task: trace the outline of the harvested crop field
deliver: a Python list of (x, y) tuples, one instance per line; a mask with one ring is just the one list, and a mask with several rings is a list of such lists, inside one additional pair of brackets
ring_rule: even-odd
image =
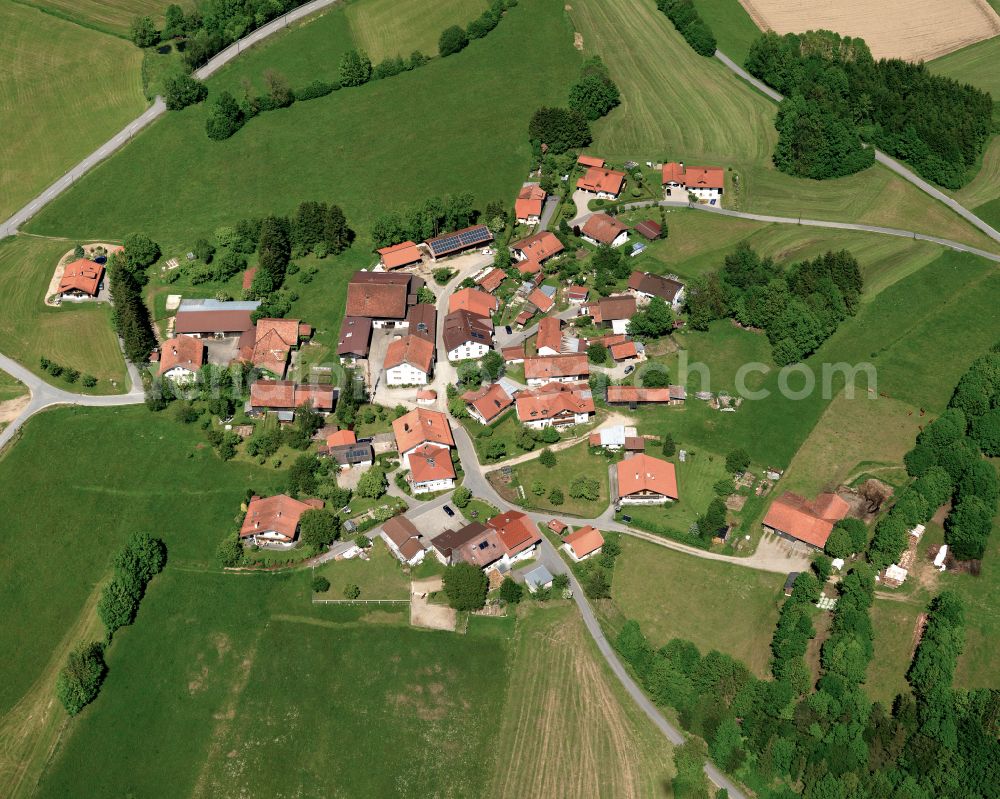
[(865, 39), (875, 57), (899, 57), (915, 61), (931, 59), (1000, 34), (1000, 18), (986, 0), (954, 0), (948, 4), (927, 0), (885, 0), (877, 4), (864, 0), (833, 0), (821, 4), (780, 0), (740, 0), (743, 6), (762, 30), (772, 29), (780, 33), (825, 29)]

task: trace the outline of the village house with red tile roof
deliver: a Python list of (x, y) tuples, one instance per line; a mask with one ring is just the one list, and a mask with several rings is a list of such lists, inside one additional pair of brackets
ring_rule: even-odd
[(579, 178), (576, 185), (579, 190), (593, 194), (600, 199), (617, 199), (626, 183), (626, 173), (602, 167), (589, 167), (583, 177)]
[(515, 217), (517, 222), (521, 224), (534, 225), (539, 223), (546, 195), (545, 191), (536, 183), (526, 183), (522, 187), (515, 202)]
[(265, 370), (279, 379), (285, 376), (291, 351), (299, 346), (300, 341), (312, 336), (312, 328), (294, 319), (261, 318), (257, 320), (256, 325), (243, 333), (239, 340), (239, 359), (252, 364), (259, 369)]
[(587, 381), (590, 375), (590, 366), (586, 354), (568, 354), (544, 357), (526, 357), (524, 361), (524, 368), (526, 380), (529, 387), (542, 385), (552, 381), (568, 383)]
[(392, 424), (395, 439), (403, 468), (410, 469), (409, 455), (421, 445), (427, 443), (435, 444), (450, 448), (454, 447), (455, 443), (448, 418), (444, 413), (424, 408), (417, 408), (394, 420)]
[(469, 416), (484, 425), (492, 424), (514, 405), (514, 400), (501, 383), (497, 382), (487, 386), (483, 387), (478, 390), (464, 393), (461, 398), (465, 401)]
[(518, 391), (515, 400), (518, 419), (524, 425), (532, 429), (542, 429), (549, 427), (563, 428), (587, 423), (596, 411), (592, 391), (588, 383), (565, 383), (551, 382), (537, 388)]
[(482, 317), (489, 319), (499, 307), (499, 302), (497, 298), (483, 291), (471, 287), (458, 290), (449, 297), (449, 313), (464, 310)]
[(386, 386), (425, 385), (430, 382), (433, 372), (435, 353), (435, 345), (424, 337), (408, 334), (392, 341), (387, 348), (384, 364)]
[(105, 270), (102, 265), (90, 260), (81, 258), (72, 262), (65, 267), (57, 288), (56, 293), (61, 299), (92, 299), (98, 296)]
[(597, 529), (590, 525), (586, 525), (567, 535), (563, 539), (563, 544), (562, 548), (575, 563), (600, 554), (604, 541), (603, 536)]
[(302, 515), (308, 510), (324, 508), (324, 502), (320, 499), (308, 499), (301, 501), (284, 494), (280, 494), (265, 498), (257, 496), (251, 498), (240, 531), (240, 539), (260, 545), (276, 545), (287, 549), (294, 545)]
[(380, 536), (394, 556), (406, 565), (414, 566), (423, 561), (427, 551), (427, 543), (412, 522), (404, 515), (398, 515), (385, 522), (381, 528)]
[(206, 347), (200, 338), (184, 335), (180, 335), (166, 341), (160, 347), (158, 366), (158, 373), (161, 378), (180, 384), (186, 384), (195, 380), (199, 371), (206, 362)]
[(674, 464), (645, 454), (636, 454), (621, 461), (616, 465), (618, 498), (621, 504), (661, 504), (679, 499), (678, 486)]
[(274, 411), (279, 413), (279, 418), (290, 421), (294, 416), (294, 410), (304, 404), (310, 405), (317, 412), (326, 414), (332, 411), (335, 403), (335, 390), (333, 386), (314, 384), (298, 384), (292, 381), (280, 380), (257, 380), (250, 386), (250, 413), (257, 414)]
[(685, 167), (683, 162), (670, 162), (662, 165), (662, 183), (665, 199), (687, 202), (689, 194), (694, 194), (698, 199), (715, 204), (719, 203), (724, 192), (724, 170), (720, 167)]
[(449, 447), (425, 443), (415, 448), (408, 457), (410, 471), (406, 478), (412, 490), (415, 494), (454, 489), (456, 475)]
[(623, 245), (628, 239), (628, 231), (627, 227), (614, 218), (602, 212), (593, 214), (586, 219), (580, 230), (580, 234), (584, 240), (596, 246), (605, 245), (616, 247)]

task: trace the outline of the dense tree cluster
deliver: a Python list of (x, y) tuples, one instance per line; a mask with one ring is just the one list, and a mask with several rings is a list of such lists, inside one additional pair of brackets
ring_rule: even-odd
[(373, 220), (371, 233), (376, 249), (409, 240), (422, 241), (445, 232), (469, 226), (477, 221), (479, 213), (475, 206), (475, 198), (470, 192), (462, 192), (442, 198), (434, 196), (426, 198), (423, 203), (404, 210), (382, 213)]
[(811, 675), (804, 658), (809, 642), (815, 635), (815, 629), (812, 623), (812, 606), (820, 596), (820, 584), (811, 572), (801, 572), (795, 579), (791, 595), (782, 605), (771, 645), (771, 672), (775, 681), (789, 684), (797, 695), (805, 694), (810, 689)]
[(485, 604), (488, 588), (488, 580), (482, 570), (471, 564), (463, 562), (448, 566), (443, 575), (444, 591), (453, 610), (468, 611), (481, 609)]
[(628, 332), (636, 340), (647, 342), (660, 338), (672, 332), (674, 324), (674, 315), (671, 306), (660, 297), (653, 297), (649, 303), (633, 315), (628, 324)]
[(127, 252), (125, 256), (120, 253), (113, 254), (109, 260), (107, 266), (110, 293), (114, 304), (112, 318), (117, 334), (123, 343), (125, 355), (129, 361), (137, 365), (147, 364), (156, 342), (148, 310), (143, 300), (142, 286), (146, 281), (141, 269), (130, 268)]
[(105, 587), (97, 607), (98, 613), (106, 627), (109, 640), (119, 628), (132, 623), (147, 585), (152, 578), (161, 571), (166, 561), (166, 549), (163, 542), (144, 533), (135, 533), (115, 556), (113, 577)]
[(631, 272), (631, 268), (627, 257), (621, 250), (602, 244), (593, 255), (590, 266), (595, 272), (594, 285), (595, 290), (604, 297), (612, 293), (617, 282), (628, 278)]
[(569, 150), (586, 147), (592, 140), (592, 135), (587, 118), (580, 112), (571, 108), (553, 107), (541, 107), (533, 115), (529, 123), (528, 136), (534, 147), (540, 151), (544, 149), (547, 153), (562, 154)]
[(712, 57), (716, 51), (717, 43), (713, 32), (710, 27), (699, 14), (692, 0), (657, 0), (657, 6), (661, 12), (667, 15), (678, 31), (691, 47), (698, 53), (706, 57)]
[(312, 509), (303, 513), (300, 520), (299, 537), (301, 545), (315, 553), (321, 552), (340, 537), (341, 527), (340, 517), (325, 509)]
[(202, 101), (208, 96), (208, 90), (204, 83), (186, 74), (178, 74), (170, 77), (165, 83), (163, 95), (167, 110), (179, 110)]
[(777, 115), (779, 140), (774, 156), (776, 167), (791, 174), (820, 179), (850, 174), (873, 164), (874, 152), (862, 146), (862, 139), (911, 164), (921, 176), (954, 190), (966, 183), (991, 133), (992, 99), (987, 92), (942, 76), (931, 74), (924, 65), (897, 59), (874, 59), (864, 41), (825, 31), (812, 31), (802, 34), (765, 33), (752, 44), (745, 64), (748, 71), (787, 96)]
[[(953, 507), (945, 523), (945, 539), (955, 557), (962, 560), (982, 558), (990, 534), (1000, 491), (995, 465), (981, 456), (996, 457), (1000, 452), (1000, 345), (996, 345), (992, 351), (976, 359), (956, 386), (948, 409), (920, 432), (915, 446), (904, 458), (907, 470), (916, 481), (905, 491), (923, 498), (925, 505), (913, 508), (910, 518), (920, 517), (917, 522), (925, 521), (950, 499)], [(906, 542), (897, 529), (893, 529), (895, 543)], [(897, 499), (894, 512), (901, 502)]]
[(691, 282), (686, 295), (686, 306), (691, 326), (697, 330), (705, 330), (713, 320), (731, 317), (743, 325), (764, 330), (772, 346), (773, 359), (780, 365), (795, 363), (811, 354), (834, 332), (841, 321), (857, 312), (863, 282), (858, 262), (849, 251), (832, 252), (782, 268), (769, 257), (761, 257), (744, 242), (726, 258), (722, 269)]
[(588, 120), (593, 121), (605, 116), (620, 103), (620, 93), (600, 55), (586, 59), (582, 67), (580, 76), (575, 84), (570, 88), (568, 104), (571, 109), (580, 113)]
[(104, 658), (104, 646), (100, 643), (95, 642), (87, 644), (81, 644), (68, 655), (66, 664), (59, 674), (56, 684), (56, 696), (70, 716), (74, 716), (97, 697), (107, 669)]

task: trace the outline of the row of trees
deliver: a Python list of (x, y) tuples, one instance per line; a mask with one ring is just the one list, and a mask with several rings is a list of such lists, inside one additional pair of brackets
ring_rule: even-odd
[(467, 47), (471, 40), (483, 38), (491, 32), (499, 23), (505, 11), (517, 4), (517, 0), (493, 0), (490, 6), (480, 16), (468, 23), (465, 29), (458, 25), (451, 26), (443, 31), (439, 38), (438, 52), (441, 57), (446, 57), (459, 52)]
[[(145, 259), (132, 254), (127, 248), (124, 253), (113, 253), (107, 264), (109, 288), (113, 304), (112, 320), (117, 334), (122, 341), (126, 358), (136, 365), (146, 364), (157, 343), (148, 310), (142, 297), (142, 287), (146, 281), (145, 268)], [(149, 263), (159, 258), (159, 251), (156, 247), (156, 254)]]
[[(406, 240), (419, 241), (434, 237), (445, 231), (456, 230), (474, 224), (480, 215), (475, 206), (475, 197), (469, 192), (460, 192), (443, 198), (435, 196), (428, 197), (421, 204), (412, 206), (402, 211), (392, 211), (380, 214), (373, 219), (371, 235), (376, 248), (386, 247)], [(487, 206), (486, 219), (501, 214), (506, 218), (506, 210), (501, 203), (491, 203)]]
[(967, 182), (991, 134), (992, 99), (987, 92), (942, 76), (931, 74), (923, 64), (915, 64), (899, 59), (874, 59), (864, 41), (827, 31), (812, 31), (802, 34), (765, 33), (752, 44), (746, 60), (747, 70), (787, 96), (776, 117), (779, 139), (774, 156), (776, 167), (793, 175), (821, 179), (850, 174), (873, 164), (874, 153), (863, 145), (862, 139), (911, 164), (923, 177), (955, 190)]
[[(958, 383), (947, 410), (918, 434), (916, 445), (904, 458), (908, 472), (916, 481), (900, 496), (890, 514), (891, 518), (902, 501), (911, 509), (910, 518), (920, 515), (918, 522), (926, 521), (942, 505), (951, 500), (952, 508), (945, 522), (945, 539), (957, 559), (980, 559), (985, 551), (1000, 496), (1000, 484), (994, 465), (982, 456), (993, 457), (1000, 455), (1000, 343), (992, 351), (976, 359)], [(906, 538), (896, 529), (890, 543), (895, 544)], [(926, 506), (911, 498), (912, 493), (924, 498)]]
[(113, 560), (114, 574), (111, 581), (106, 585), (98, 604), (98, 612), (107, 630), (107, 641), (80, 644), (68, 655), (67, 662), (56, 680), (56, 696), (69, 715), (75, 715), (96, 698), (107, 671), (104, 653), (116, 630), (134, 620), (140, 601), (150, 580), (161, 571), (166, 561), (166, 549), (163, 542), (144, 533), (137, 533), (132, 535)]
[(73, 384), (79, 380), (84, 387), (94, 387), (97, 383), (97, 378), (92, 375), (87, 374), (81, 375), (80, 371), (71, 367), (66, 367), (51, 360), (43, 356), (40, 359), (40, 365), (41, 369), (54, 377), (60, 377), (68, 383)]
[(691, 326), (697, 330), (706, 330), (713, 320), (730, 317), (745, 326), (764, 329), (772, 346), (773, 359), (780, 365), (795, 363), (813, 353), (837, 328), (840, 322), (856, 313), (862, 289), (863, 281), (858, 262), (849, 251), (831, 252), (784, 268), (768, 257), (761, 257), (744, 242), (726, 258), (722, 269), (692, 281), (686, 295), (686, 306)]
[(711, 28), (700, 15), (691, 0), (657, 0), (657, 8), (668, 17), (685, 40), (697, 53), (706, 57), (713, 56), (717, 45), (715, 36)]

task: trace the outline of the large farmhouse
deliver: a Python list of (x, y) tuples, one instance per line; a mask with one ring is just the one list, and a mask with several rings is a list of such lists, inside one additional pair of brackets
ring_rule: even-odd
[(600, 199), (617, 199), (626, 183), (626, 173), (601, 166), (588, 167), (584, 176), (577, 180), (577, 189), (594, 195)]
[(724, 170), (720, 167), (685, 167), (684, 163), (670, 162), (662, 166), (662, 181), (665, 199), (687, 201), (689, 194), (714, 205), (718, 204), (724, 191)]
[(525, 378), (529, 387), (539, 386), (552, 381), (567, 383), (587, 381), (590, 375), (590, 366), (586, 354), (568, 354), (546, 357), (526, 357), (524, 361)]
[(81, 258), (72, 262), (65, 267), (57, 288), (56, 294), (63, 299), (75, 300), (96, 298), (100, 291), (105, 271), (102, 265), (90, 260)]
[(617, 464), (617, 487), (620, 504), (661, 504), (679, 499), (675, 468), (672, 463), (643, 454), (628, 457)]
[(407, 334), (391, 342), (387, 349), (384, 364), (386, 386), (425, 385), (430, 382), (433, 372), (435, 349), (433, 342), (417, 335)]
[(493, 326), (488, 317), (484, 317), (467, 310), (457, 310), (447, 315), (444, 320), (442, 337), (448, 360), (453, 362), (467, 359), (480, 358), (493, 347)]
[(835, 494), (829, 493), (820, 494), (816, 499), (812, 501), (792, 492), (784, 492), (771, 506), (763, 521), (764, 528), (783, 537), (803, 542), (817, 549), (823, 549), (835, 523), (846, 517), (849, 507), (847, 502)]
[(398, 328), (408, 326), (406, 320), (409, 308), (417, 303), (417, 293), (424, 284), (423, 280), (407, 273), (393, 272), (370, 272), (361, 270), (355, 273), (348, 284), (346, 307), (346, 316), (369, 318), (375, 328), (392, 327)]
[(552, 382), (535, 389), (529, 389), (518, 392), (515, 402), (519, 421), (528, 428), (541, 429), (548, 427), (562, 428), (585, 423), (596, 413), (592, 392), (588, 383), (568, 383)]

